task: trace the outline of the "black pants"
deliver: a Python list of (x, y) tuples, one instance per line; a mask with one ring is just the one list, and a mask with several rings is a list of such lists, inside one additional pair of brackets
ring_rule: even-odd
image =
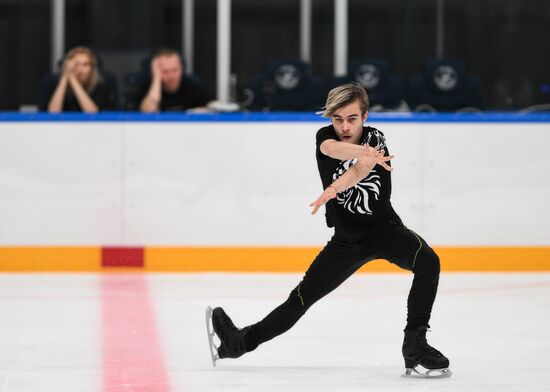
[(426, 242), (415, 233), (399, 223), (387, 222), (380, 226), (362, 242), (350, 243), (341, 239), (336, 235), (329, 241), (310, 266), (299, 285), (291, 292), (287, 300), (259, 322), (250, 326), (246, 334), (247, 351), (252, 351), (260, 344), (285, 332), (293, 326), (314, 303), (338, 287), (357, 270), (369, 261), (376, 259), (385, 259), (401, 268), (414, 272), (414, 277), (408, 298), (407, 330), (423, 325), (428, 325), (432, 307), (437, 291), (440, 268), (439, 258)]

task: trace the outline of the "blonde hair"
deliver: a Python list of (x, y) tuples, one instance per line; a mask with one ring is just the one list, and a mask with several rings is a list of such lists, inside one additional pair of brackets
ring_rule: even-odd
[(364, 116), (368, 110), (369, 106), (369, 101), (367, 93), (363, 87), (360, 84), (353, 82), (333, 88), (328, 94), (325, 106), (323, 107), (323, 111), (319, 112), (323, 117), (329, 118), (332, 117), (337, 110), (347, 105), (357, 101), (359, 103), (361, 111), (361, 115)]
[(91, 93), (102, 79), (98, 71), (96, 54), (89, 48), (84, 46), (78, 46), (73, 48), (66, 54), (65, 59), (71, 59), (79, 54), (86, 54), (89, 58), (91, 62), (92, 68), (91, 76), (89, 80), (84, 87), (88, 93)]

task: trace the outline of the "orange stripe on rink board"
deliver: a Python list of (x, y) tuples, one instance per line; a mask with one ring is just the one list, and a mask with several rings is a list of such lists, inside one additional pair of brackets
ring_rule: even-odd
[(145, 251), (145, 268), (149, 271), (169, 271), (202, 272), (206, 271), (249, 272), (289, 272), (304, 271), (319, 252), (321, 248), (311, 247), (181, 247), (147, 247)]
[(550, 271), (550, 247), (436, 247), (435, 249), (440, 257), (443, 271), (477, 271), (481, 272), (500, 271), (508, 272), (523, 271)]
[[(174, 247), (150, 247), (145, 249), (145, 268), (149, 271), (199, 272), (208, 271), (247, 272), (304, 272), (322, 248), (314, 247)], [(550, 247), (435, 247), (436, 251), (441, 258), (442, 271), (550, 271)], [(369, 263), (360, 270), (368, 272), (398, 272), (403, 270), (386, 261), (378, 260)]]
[(49, 246), (47, 247), (0, 247), (0, 271), (9, 272), (81, 272), (100, 271), (101, 249), (98, 247), (59, 247)]
[[(153, 248), (145, 248), (145, 269), (150, 271), (185, 272), (273, 272), (279, 273), (292, 272), (305, 272), (322, 248), (315, 247), (245, 247), (241, 248), (233, 247), (199, 247), (177, 248)], [(382, 260), (376, 260), (363, 267), (359, 271), (380, 272), (401, 272), (399, 268)]]
[[(129, 271), (142, 270), (164, 272), (207, 272), (211, 271), (234, 272), (304, 272), (315, 258), (321, 248), (317, 247), (158, 247), (140, 248), (60, 247), (0, 247), (0, 272), (64, 272)], [(550, 247), (435, 247), (436, 251), (440, 257), (443, 271), (477, 271), (481, 272), (502, 271), (550, 271)], [(360, 271), (373, 272), (397, 272), (402, 270), (385, 261), (374, 261), (363, 267)]]

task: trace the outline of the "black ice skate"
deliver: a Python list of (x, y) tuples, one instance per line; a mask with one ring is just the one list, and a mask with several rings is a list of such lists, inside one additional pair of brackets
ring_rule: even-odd
[[(406, 369), (402, 377), (433, 378), (439, 378), (450, 377), (452, 373), (449, 367), (449, 360), (440, 352), (428, 344), (426, 338), (427, 326), (422, 326), (414, 330), (405, 330), (405, 335), (402, 350)], [(418, 364), (428, 370), (423, 373), (416, 369)]]
[[(206, 310), (206, 321), (207, 331), (213, 365), (216, 366), (217, 359), (230, 358), (237, 358), (246, 353), (245, 335), (248, 328), (238, 329), (233, 323), (229, 317), (222, 308), (218, 307), (212, 310), (209, 305)], [(220, 339), (220, 346), (216, 347), (214, 340), (215, 335)]]

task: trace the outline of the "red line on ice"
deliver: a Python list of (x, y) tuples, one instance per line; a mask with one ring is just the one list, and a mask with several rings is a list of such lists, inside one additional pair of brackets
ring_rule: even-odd
[(103, 346), (103, 392), (168, 392), (170, 388), (160, 340), (155, 321), (154, 311), (145, 276), (141, 274), (120, 275), (116, 274), (107, 274), (102, 276), (101, 284), (102, 298)]

